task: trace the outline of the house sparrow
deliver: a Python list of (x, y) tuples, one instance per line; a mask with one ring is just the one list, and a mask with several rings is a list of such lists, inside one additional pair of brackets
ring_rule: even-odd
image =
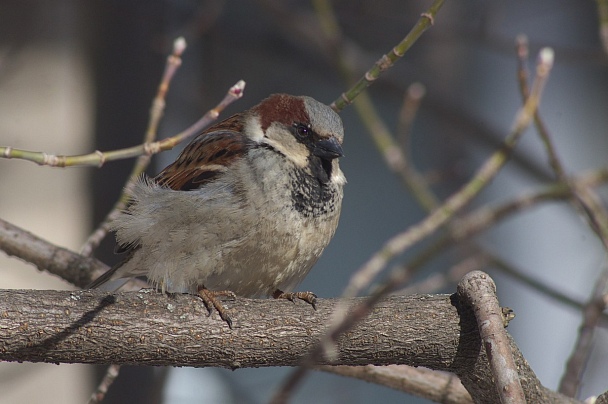
[(274, 94), (249, 110), (235, 115), (207, 129), (186, 146), (177, 159), (153, 179), (140, 179), (133, 188), (131, 204), (112, 224), (121, 252), (128, 252), (127, 258), (92, 283), (89, 287), (96, 287), (109, 280), (146, 275), (150, 283), (159, 289), (194, 293), (200, 296), (210, 312), (214, 306), (222, 318), (231, 326), (231, 320), (217, 298), (224, 295), (248, 297), (272, 296), (276, 298), (302, 299), (314, 306), (316, 297), (312, 292), (291, 292), (310, 270), (334, 235), (340, 215), (345, 178), (338, 164), (338, 157), (342, 157), (343, 126), (340, 118), (331, 108), (309, 97)]

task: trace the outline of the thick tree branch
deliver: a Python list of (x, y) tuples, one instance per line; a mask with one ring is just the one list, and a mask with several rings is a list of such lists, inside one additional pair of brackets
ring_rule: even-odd
[(505, 329), (506, 322), (498, 302), (495, 285), (488, 275), (480, 271), (471, 271), (458, 283), (458, 294), (475, 312), (480, 335), (490, 362), (490, 366), (495, 382), (496, 391), (502, 404), (522, 404), (526, 401), (512, 353), (508, 336)]
[(83, 287), (91, 282), (97, 276), (109, 269), (107, 265), (93, 258), (85, 257), (69, 250), (55, 245), (19, 227), (0, 219), (0, 250), (9, 256), (13, 256), (34, 265), (41, 271), (47, 271), (79, 287)]
[[(215, 314), (209, 317), (204, 307), (196, 297), (188, 295), (163, 295), (151, 290), (110, 294), (95, 290), (68, 291), (0, 290), (0, 360), (41, 362), (191, 366), (215, 366), (228, 368), (297, 365), (325, 331), (338, 299), (320, 299), (317, 312), (307, 306), (286, 301), (239, 299), (224, 302), (225, 307), (233, 313), (234, 329), (230, 330)], [(482, 348), (474, 315), (455, 295), (424, 295), (407, 297), (391, 297), (379, 303), (373, 312), (338, 341), (338, 358), (335, 363), (322, 358), (318, 363), (340, 365), (403, 364), (453, 372), (461, 378), (476, 402), (497, 402), (486, 355)], [(510, 341), (528, 402), (577, 402), (573, 401), (550, 401), (546, 390), (541, 386), (514, 343)], [(360, 298), (347, 301), (349, 308), (360, 302)]]

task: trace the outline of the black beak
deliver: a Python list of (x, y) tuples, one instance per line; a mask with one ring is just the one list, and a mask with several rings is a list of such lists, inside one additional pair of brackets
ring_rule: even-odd
[(314, 155), (323, 159), (327, 159), (329, 160), (344, 156), (343, 151), (341, 146), (338, 142), (334, 137), (326, 138), (315, 143), (312, 151), (313, 155)]

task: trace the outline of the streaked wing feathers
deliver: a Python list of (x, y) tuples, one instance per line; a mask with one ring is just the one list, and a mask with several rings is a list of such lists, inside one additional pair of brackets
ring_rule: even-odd
[(161, 185), (180, 191), (186, 191), (197, 189), (213, 180), (227, 168), (234, 160), (239, 158), (244, 154), (251, 143), (250, 139), (241, 133), (242, 123), (240, 115), (235, 115), (221, 122), (202, 133), (185, 148), (175, 162), (168, 166), (155, 177), (154, 181)]

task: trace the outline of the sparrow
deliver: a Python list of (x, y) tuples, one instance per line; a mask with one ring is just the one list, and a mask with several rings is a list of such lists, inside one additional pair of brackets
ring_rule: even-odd
[(254, 298), (268, 296), (292, 300), (301, 299), (315, 307), (316, 296), (311, 292), (292, 292), (316, 262), (334, 235), (338, 224), (346, 179), (339, 167), (338, 159), (343, 156), (343, 126), (340, 117), (328, 106), (309, 97), (275, 93), (248, 110), (234, 115), (208, 128), (189, 143), (175, 161), (153, 178), (142, 177), (134, 185), (129, 206), (111, 223), (118, 245), (117, 251), (128, 254), (124, 260), (94, 281), (89, 287), (94, 288), (112, 279), (128, 278), (145, 275), (152, 286), (164, 291), (175, 291), (198, 294), (211, 314), (214, 307), (231, 328), (232, 322), (218, 298), (222, 296)]

